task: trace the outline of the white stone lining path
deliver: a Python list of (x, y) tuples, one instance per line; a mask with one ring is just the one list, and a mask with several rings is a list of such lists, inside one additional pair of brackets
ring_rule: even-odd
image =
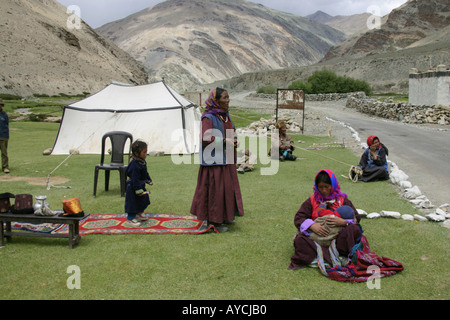
[[(398, 167), (396, 163), (388, 160), (390, 175), (390, 181), (401, 189), (401, 195), (421, 210), (431, 211), (424, 216), (419, 214), (411, 215), (393, 211), (383, 210), (379, 212), (374, 212), (368, 213), (361, 209), (357, 209), (360, 216), (370, 219), (385, 218), (402, 219), (406, 221), (422, 221), (443, 222), (443, 226), (450, 229), (450, 205), (447, 203), (442, 205), (435, 209), (434, 206), (428, 198), (422, 194), (418, 186), (413, 186), (409, 179), (408, 175)], [(262, 119), (259, 121), (254, 122), (247, 127), (237, 129), (238, 135), (263, 135), (270, 134), (274, 127), (275, 119)], [(327, 121), (333, 122), (341, 126), (350, 130), (352, 137), (363, 151), (368, 147), (366, 143), (362, 142), (357, 131), (353, 128), (342, 122), (326, 117)], [(289, 132), (294, 134), (300, 132), (299, 124), (289, 119), (286, 121), (290, 124)]]
[[(357, 209), (361, 216), (371, 219), (383, 218), (400, 219), (407, 221), (428, 221), (440, 223), (445, 227), (450, 229), (450, 205), (447, 203), (443, 204), (436, 208), (426, 196), (422, 194), (418, 186), (413, 186), (409, 179), (408, 175), (399, 168), (396, 163), (388, 160), (390, 168), (390, 178), (392, 183), (400, 188), (400, 195), (406, 198), (420, 210), (424, 215), (417, 214), (413, 215), (384, 210), (377, 212), (366, 213), (363, 209)], [(361, 149), (365, 149), (368, 145), (361, 142), (358, 132), (353, 128), (339, 121), (326, 117), (323, 111), (308, 109), (308, 126), (305, 134), (316, 134), (317, 132), (309, 130), (315, 127), (320, 131), (326, 130), (326, 126), (325, 122), (320, 120), (324, 118), (329, 122), (333, 122), (345, 129), (350, 130), (352, 137)], [(233, 104), (244, 108), (255, 109), (274, 110), (275, 106), (273, 99), (249, 95), (248, 92), (235, 94), (233, 97)], [(241, 128), (240, 134), (245, 135), (257, 135), (259, 130), (259, 134), (270, 134), (270, 128), (264, 129), (258, 126), (260, 123), (254, 123), (246, 128)], [(290, 114), (290, 110), (280, 110), (280, 118), (287, 113)], [(248, 128), (253, 125), (257, 130), (253, 132)], [(297, 121), (294, 126), (296, 131), (298, 131), (297, 124), (301, 121)], [(299, 114), (292, 119), (299, 118)]]
[[(418, 186), (412, 186), (408, 175), (399, 168), (396, 163), (388, 160), (388, 162), (390, 173), (390, 179), (393, 184), (398, 186), (403, 191), (401, 195), (415, 205), (418, 209), (432, 209), (435, 207), (426, 196), (422, 194)], [(429, 213), (424, 216), (417, 214), (413, 215), (407, 214), (402, 214), (399, 212), (383, 210), (378, 213), (376, 212), (368, 213), (361, 209), (357, 209), (360, 215), (369, 219), (376, 219), (381, 217), (398, 219), (402, 219), (408, 221), (422, 221), (443, 222), (443, 226), (450, 229), (450, 205), (446, 203), (440, 206), (430, 213)], [(327, 120), (334, 122), (350, 130), (355, 141), (360, 144), (362, 150), (368, 147), (366, 143), (361, 143), (358, 132), (351, 127), (339, 121), (327, 117)]]

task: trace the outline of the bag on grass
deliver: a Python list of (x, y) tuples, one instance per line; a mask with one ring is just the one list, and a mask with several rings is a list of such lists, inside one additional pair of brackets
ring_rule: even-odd
[(11, 208), (11, 212), (15, 214), (32, 214), (34, 213), (33, 204), (33, 196), (30, 194), (19, 194), (15, 195), (15, 202), (13, 206)]

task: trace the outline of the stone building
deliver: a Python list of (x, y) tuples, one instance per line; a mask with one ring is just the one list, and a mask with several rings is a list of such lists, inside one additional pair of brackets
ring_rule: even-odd
[(444, 65), (439, 65), (436, 69), (432, 69), (425, 72), (418, 72), (418, 70), (414, 68), (410, 69), (409, 80), (409, 103), (413, 105), (442, 106), (450, 106), (450, 70)]

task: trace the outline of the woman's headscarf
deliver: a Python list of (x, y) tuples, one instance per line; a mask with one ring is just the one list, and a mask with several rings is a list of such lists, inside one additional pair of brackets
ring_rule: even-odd
[(212, 90), (208, 98), (205, 102), (206, 106), (206, 109), (203, 115), (210, 114), (215, 114), (213, 115), (219, 114), (224, 116), (229, 112), (226, 112), (222, 109), (220, 107), (216, 100), (217, 88), (216, 88)]
[[(340, 190), (340, 186), (335, 175), (331, 170), (327, 169), (322, 169), (317, 173), (315, 178), (314, 181), (314, 188), (313, 188), (315, 200), (321, 203), (325, 201), (335, 200), (339, 200), (342, 197), (347, 198), (346, 194), (341, 192)], [(331, 188), (330, 195), (327, 197), (323, 197), (319, 190), (318, 190), (316, 181), (318, 175), (322, 172), (326, 172), (329, 177), (331, 181)]]
[[(367, 144), (369, 147), (374, 143), (372, 142), (376, 139), (380, 140), (379, 139), (377, 136), (372, 136), (374, 135), (370, 136), (367, 139)], [(379, 147), (381, 148), (381, 142)]]

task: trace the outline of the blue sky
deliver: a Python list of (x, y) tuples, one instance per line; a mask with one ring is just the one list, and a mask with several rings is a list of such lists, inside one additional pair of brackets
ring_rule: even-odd
[[(333, 16), (340, 15), (350, 15), (368, 12), (373, 13), (379, 13), (380, 16), (387, 14), (393, 9), (398, 7), (407, 2), (407, 0), (254, 0), (253, 2), (262, 4), (267, 7), (278, 10), (302, 16), (306, 16), (320, 10), (325, 12)], [(97, 28), (107, 23), (120, 19), (163, 1), (164, 0), (56, 0), (60, 3), (67, 7), (71, 5), (77, 5), (81, 10), (81, 18), (93, 28)]]

